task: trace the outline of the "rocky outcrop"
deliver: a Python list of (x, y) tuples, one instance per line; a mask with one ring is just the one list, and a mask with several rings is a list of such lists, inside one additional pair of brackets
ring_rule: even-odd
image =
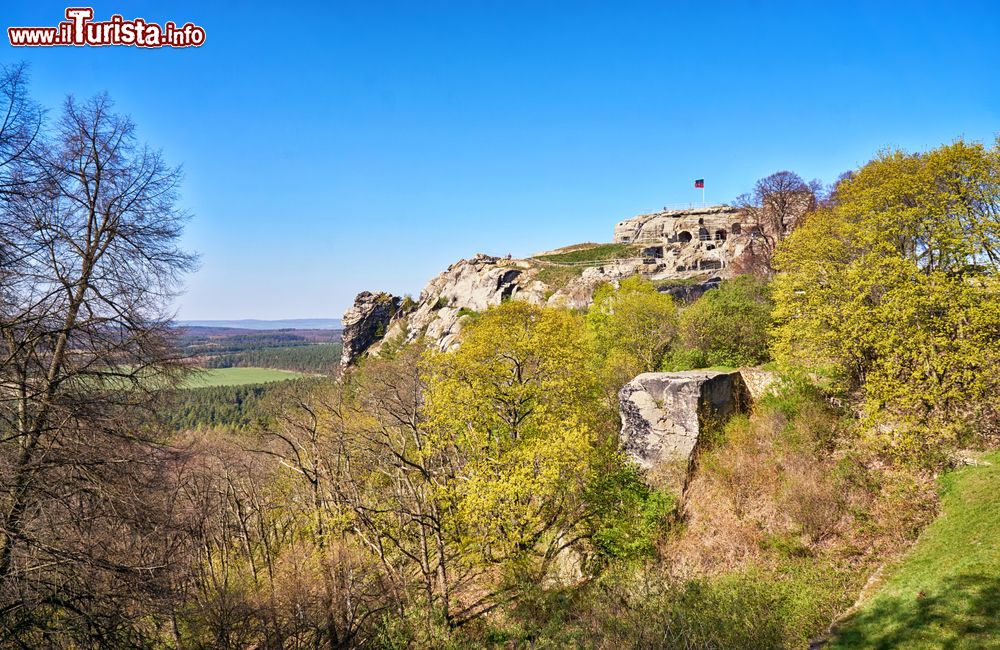
[(342, 351), (341, 366), (345, 367), (353, 362), (373, 345), (382, 339), (386, 332), (394, 315), (398, 312), (401, 302), (400, 298), (387, 293), (374, 293), (366, 291), (357, 295), (353, 305), (345, 312), (342, 322)]
[(428, 283), (411, 309), (402, 311), (390, 326), (387, 336), (409, 342), (423, 336), (443, 351), (454, 347), (464, 319), (469, 316), (500, 304), (505, 300), (523, 300), (536, 304), (541, 304), (547, 287), (534, 279), (531, 264), (527, 261), (477, 254), (470, 259), (458, 261)]
[(618, 243), (656, 243), (666, 239), (677, 241), (687, 232), (688, 239), (699, 240), (699, 229), (702, 228), (712, 235), (719, 230), (732, 235), (733, 225), (741, 226), (745, 216), (739, 208), (726, 205), (714, 205), (661, 211), (637, 216), (617, 223), (614, 228), (614, 241)]
[[(465, 317), (510, 299), (583, 310), (591, 304), (595, 288), (605, 283), (615, 284), (636, 274), (661, 284), (661, 290), (683, 301), (692, 301), (735, 272), (730, 264), (741, 259), (762, 231), (750, 223), (745, 210), (723, 205), (656, 212), (621, 221), (614, 227), (614, 243), (629, 245), (619, 250), (627, 259), (560, 262), (551, 258), (561, 253), (585, 249), (586, 244), (548, 252), (526, 260), (502, 258), (481, 254), (454, 264), (427, 284), (416, 301), (390, 297), (393, 307), (388, 309), (374, 298), (383, 294), (361, 293), (345, 315), (342, 366), (351, 364), (361, 353), (376, 354), (384, 337), (408, 343), (422, 337), (441, 350), (454, 348)], [(803, 203), (800, 211), (804, 212), (811, 204)], [(553, 266), (556, 273), (542, 273)], [(545, 277), (551, 286), (538, 278)]]
[(550, 292), (550, 296), (546, 302), (550, 306), (556, 306), (574, 309), (586, 309), (593, 301), (593, 295), (596, 288), (603, 284), (610, 283), (615, 285), (623, 279), (636, 275), (642, 275), (647, 278), (658, 269), (656, 263), (640, 258), (628, 260), (623, 260), (596, 265), (583, 269), (579, 277), (573, 278), (562, 287)]
[(669, 285), (662, 288), (660, 290), (671, 295), (677, 302), (689, 303), (694, 301), (701, 297), (707, 291), (718, 288), (721, 284), (722, 280), (718, 277), (713, 277), (703, 282)]
[(742, 368), (740, 373), (747, 388), (749, 396), (752, 401), (756, 401), (770, 393), (773, 393), (780, 385), (780, 380), (779, 376), (776, 372), (765, 370), (758, 368)]
[(681, 372), (641, 374), (623, 387), (619, 394), (622, 425), (621, 438), (625, 451), (641, 466), (648, 469), (667, 461), (687, 461), (695, 450), (705, 426), (713, 422), (720, 422), (732, 415), (747, 408), (749, 400), (747, 389), (739, 372), (724, 372), (703, 370)]
[(341, 365), (349, 365), (362, 353), (376, 354), (383, 338), (411, 342), (422, 336), (443, 351), (455, 346), (464, 318), (507, 300), (523, 300), (536, 304), (544, 303), (548, 287), (534, 278), (535, 265), (528, 261), (477, 254), (471, 258), (458, 261), (427, 284), (416, 301), (406, 301), (392, 296), (392, 310), (377, 309), (372, 293), (360, 293), (353, 306), (344, 314), (344, 348)]
[[(479, 254), (454, 264), (426, 284), (417, 301), (405, 301), (390, 296), (395, 302), (387, 321), (385, 309), (373, 313), (378, 304), (374, 297), (388, 295), (363, 292), (344, 316), (344, 348), (341, 366), (347, 366), (363, 353), (377, 354), (382, 338), (411, 342), (422, 336), (442, 351), (455, 346), (465, 318), (509, 299), (574, 309), (586, 309), (592, 302), (595, 289), (605, 283), (615, 284), (634, 275), (655, 279), (665, 276), (673, 277), (674, 271), (659, 260), (642, 257), (597, 264), (585, 268), (562, 286), (549, 286), (538, 279), (538, 273), (548, 265), (535, 259), (514, 259)], [(680, 285), (662, 289), (682, 300), (689, 300), (718, 285), (719, 279), (713, 278), (701, 283)]]

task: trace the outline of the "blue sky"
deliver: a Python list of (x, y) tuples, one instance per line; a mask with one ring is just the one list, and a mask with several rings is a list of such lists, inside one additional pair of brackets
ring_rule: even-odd
[[(181, 319), (337, 317), (361, 289), (417, 293), (425, 282), (452, 262), (480, 251), (517, 256), (576, 242), (609, 240), (616, 220), (663, 206), (700, 200), (692, 180), (705, 177), (708, 202), (730, 201), (760, 177), (783, 168), (826, 181), (867, 161), (879, 147), (929, 148), (958, 137), (991, 141), (1000, 129), (1000, 3), (888, 2), (595, 3), (581, 2), (143, 2), (91, 2), (98, 20), (117, 13), (154, 22), (194, 22), (206, 28), (207, 42), (198, 49), (80, 48), (22, 49), (0, 46), (0, 60), (29, 62), (35, 98), (55, 110), (67, 93), (85, 97), (106, 90), (138, 124), (141, 136), (186, 170), (182, 201), (194, 215), (184, 241), (203, 258), (178, 305)], [(4, 2), (3, 25), (54, 25), (62, 18), (65, 2)]]

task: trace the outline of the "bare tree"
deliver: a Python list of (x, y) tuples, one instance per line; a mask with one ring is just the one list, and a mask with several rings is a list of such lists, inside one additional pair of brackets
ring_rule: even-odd
[(7, 196), (22, 189), (28, 180), (25, 173), (24, 164), (30, 157), (33, 147), (39, 140), (42, 122), (42, 112), (38, 105), (30, 99), (27, 89), (27, 72), (24, 64), (9, 66), (0, 66), (0, 196)]
[[(0, 143), (0, 202), (6, 202), (15, 193), (23, 188), (28, 176), (25, 170), (37, 143), (42, 121), (42, 112), (27, 94), (25, 65), (14, 66), (0, 66)], [(0, 217), (0, 311), (14, 298), (8, 286), (12, 275), (14, 263), (17, 258), (10, 233)]]
[(766, 276), (773, 275), (772, 258), (779, 242), (798, 224), (805, 214), (815, 209), (822, 185), (817, 181), (807, 183), (798, 175), (789, 171), (780, 171), (757, 181), (752, 191), (737, 198), (734, 205), (743, 211), (743, 219), (750, 237), (741, 255), (734, 263), (738, 272)]
[[(0, 556), (0, 642), (32, 645), (55, 620), (70, 635), (89, 644), (131, 643), (138, 598), (162, 588), (157, 579), (166, 573), (168, 547), (147, 537), (161, 527), (153, 487), (160, 481), (165, 453), (156, 445), (157, 431), (136, 415), (184, 372), (174, 355), (166, 309), (183, 273), (193, 267), (194, 259), (176, 246), (185, 217), (176, 204), (180, 170), (167, 166), (159, 153), (137, 143), (133, 122), (114, 112), (109, 98), (102, 96), (81, 104), (70, 98), (49, 137), (12, 140), (31, 173), (18, 175), (18, 190), (6, 193), (0, 206), (0, 225), (8, 252), (0, 324)], [(23, 93), (16, 84), (8, 97)]]

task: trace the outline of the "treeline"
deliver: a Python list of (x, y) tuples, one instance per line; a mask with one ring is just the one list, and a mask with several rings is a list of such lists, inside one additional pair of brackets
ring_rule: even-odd
[(325, 344), (301, 345), (285, 347), (272, 347), (251, 349), (212, 357), (205, 361), (203, 365), (208, 368), (253, 367), (270, 368), (315, 374), (331, 374), (339, 363), (342, 347), (340, 343), (329, 343)]
[(273, 415), (282, 399), (312, 389), (321, 379), (306, 378), (279, 382), (209, 387), (174, 391), (167, 400), (164, 408), (159, 411), (159, 422), (173, 430), (179, 431), (208, 428), (244, 431), (260, 430), (274, 423)]
[(221, 427), (242, 430), (264, 425), (268, 420), (268, 416), (261, 404), (271, 384), (248, 384), (244, 385), (210, 387), (177, 391), (163, 415), (163, 423), (171, 429), (182, 430), (206, 427), (212, 428)]
[(189, 356), (212, 355), (231, 353), (269, 347), (280, 347), (307, 346), (314, 343), (305, 337), (296, 334), (279, 332), (269, 332), (265, 333), (241, 334), (222, 337), (184, 336), (180, 338), (181, 347)]

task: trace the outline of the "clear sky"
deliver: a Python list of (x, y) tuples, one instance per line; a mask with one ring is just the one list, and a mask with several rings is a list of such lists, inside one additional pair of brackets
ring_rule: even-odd
[[(85, 97), (106, 90), (137, 123), (142, 137), (185, 168), (184, 203), (195, 215), (184, 238), (203, 258), (178, 306), (181, 319), (338, 317), (361, 289), (417, 293), (426, 281), (457, 259), (479, 252), (521, 255), (578, 242), (609, 240), (616, 220), (665, 205), (701, 200), (692, 180), (705, 177), (708, 202), (727, 202), (769, 173), (783, 168), (826, 181), (867, 161), (879, 147), (928, 148), (960, 137), (990, 141), (1000, 129), (1000, 2), (603, 2), (431, 1), (409, 2), (117, 2), (89, 2), (99, 20), (117, 13), (154, 22), (196, 22), (208, 32), (204, 47), (186, 50), (125, 48), (11, 48), (4, 37), (0, 60), (29, 62), (34, 95), (55, 110), (67, 93)], [(4, 25), (56, 25), (66, 3), (5, 0), (0, 11)]]

